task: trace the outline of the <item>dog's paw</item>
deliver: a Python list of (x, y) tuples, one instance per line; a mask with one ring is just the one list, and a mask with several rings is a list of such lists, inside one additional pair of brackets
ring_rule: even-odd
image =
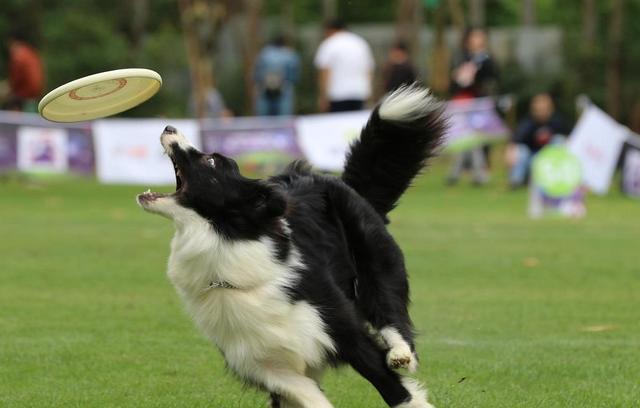
[(398, 344), (390, 349), (387, 353), (387, 363), (390, 368), (395, 369), (406, 369), (413, 374), (417, 368), (417, 359), (415, 355), (406, 343), (402, 344)]

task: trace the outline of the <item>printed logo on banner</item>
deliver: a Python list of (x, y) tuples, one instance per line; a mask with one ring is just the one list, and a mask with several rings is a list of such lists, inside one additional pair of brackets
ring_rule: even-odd
[(27, 172), (58, 173), (62, 173), (66, 171), (68, 167), (67, 155), (68, 147), (66, 129), (22, 126), (17, 129), (17, 137), (18, 169)]

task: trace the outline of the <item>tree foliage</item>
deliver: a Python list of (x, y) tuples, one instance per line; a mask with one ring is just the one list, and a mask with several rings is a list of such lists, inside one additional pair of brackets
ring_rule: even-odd
[[(80, 76), (109, 69), (133, 66), (157, 67), (166, 81), (162, 93), (128, 115), (184, 115), (189, 92), (189, 73), (180, 20), (177, 0), (77, 0), (3, 0), (0, 15), (0, 37), (4, 37), (11, 27), (24, 26), (45, 57), (49, 88)], [(516, 66), (502, 67), (502, 90), (518, 94), (522, 102), (535, 91), (551, 89), (555, 91), (566, 111), (572, 112), (576, 94), (585, 93), (599, 104), (605, 106), (607, 86), (605, 74), (611, 51), (609, 21), (612, 2), (596, 1), (596, 30), (592, 44), (585, 44), (583, 32), (583, 0), (560, 4), (554, 0), (535, 0), (536, 24), (560, 26), (564, 34), (564, 69), (556, 75), (546, 76), (524, 73)], [(640, 0), (625, 0), (621, 49), (620, 73), (623, 85), (621, 95), (622, 119), (627, 119), (631, 105), (640, 104), (636, 90), (640, 84), (639, 68), (640, 48), (635, 42), (640, 36), (640, 27), (631, 17), (640, 14)], [(335, 2), (338, 16), (351, 23), (369, 22), (395, 24), (398, 1), (358, 0), (345, 0)], [(264, 0), (264, 17), (287, 24), (292, 21), (295, 26), (321, 23), (322, 17), (322, 0), (297, 0), (285, 8), (287, 0)], [(491, 27), (517, 27), (521, 23), (522, 0), (484, 0), (486, 26)], [(221, 84), (222, 89), (235, 94), (226, 95), (229, 101), (241, 108), (245, 105), (242, 74), (237, 74), (232, 82)], [(148, 8), (141, 35), (137, 32), (134, 6), (141, 5)], [(311, 93), (308, 99), (313, 100), (313, 75), (305, 73), (304, 93)], [(0, 78), (5, 77), (7, 64), (6, 49), (0, 56)], [(424, 24), (432, 28), (434, 21), (434, 10), (425, 10)], [(469, 22), (470, 2), (460, 0), (460, 4)], [(314, 50), (300, 49), (301, 54), (309, 60)], [(303, 102), (303, 109), (312, 109), (313, 103)], [(234, 12), (243, 12), (240, 1)]]

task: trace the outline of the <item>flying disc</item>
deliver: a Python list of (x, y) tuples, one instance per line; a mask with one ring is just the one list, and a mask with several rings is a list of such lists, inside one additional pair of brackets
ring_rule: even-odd
[(109, 71), (87, 76), (67, 83), (53, 90), (43, 97), (38, 106), (39, 113), (47, 120), (58, 122), (78, 122), (111, 116), (134, 107), (146, 101), (158, 92), (162, 84), (162, 79), (159, 74), (154, 71), (147, 69), (132, 68)]

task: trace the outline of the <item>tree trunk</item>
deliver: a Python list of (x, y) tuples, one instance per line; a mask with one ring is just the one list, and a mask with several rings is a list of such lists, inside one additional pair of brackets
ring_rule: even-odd
[(609, 53), (606, 72), (607, 96), (607, 108), (610, 115), (616, 119), (620, 119), (621, 113), (621, 84), (622, 80), (621, 76), (622, 60), (622, 38), (624, 18), (624, 0), (611, 0), (611, 7), (609, 39)]
[(419, 38), (420, 28), (422, 24), (422, 19), (423, 11), (422, 4), (417, 0), (399, 0), (397, 9), (396, 34), (397, 39), (405, 41), (408, 45), (411, 55), (416, 56), (419, 49)]
[(223, 0), (179, 0), (178, 3), (184, 36), (185, 45), (189, 62), (192, 90), (190, 98), (193, 98), (195, 114), (197, 118), (202, 118), (206, 115), (205, 108), (206, 96), (209, 90), (215, 86), (214, 65), (214, 54), (218, 34), (224, 23), (228, 10)]
[(485, 0), (469, 0), (469, 12), (470, 24), (475, 27), (484, 27), (486, 18), (486, 8)]
[(526, 26), (530, 26), (535, 25), (536, 21), (536, 15), (535, 0), (522, 0), (522, 24)]
[(282, 32), (286, 37), (288, 41), (294, 41), (295, 37), (295, 27), (294, 6), (294, 2), (290, 0), (281, 0), (281, 10)]
[(149, 15), (149, 0), (132, 0), (130, 4), (131, 10), (131, 52), (134, 58), (142, 45), (142, 40), (144, 36), (146, 23)]
[(337, 5), (336, 0), (322, 0), (322, 4), (323, 22), (326, 23), (333, 19), (337, 18)]
[(245, 110), (249, 114), (255, 113), (255, 88), (253, 79), (253, 75), (256, 57), (260, 47), (260, 43), (262, 36), (262, 22), (263, 0), (244, 0), (245, 10), (246, 36), (244, 54), (244, 65), (243, 63), (246, 98)]
[(432, 54), (430, 84), (432, 90), (438, 94), (443, 95), (447, 93), (449, 86), (450, 66), (450, 57), (448, 48), (446, 42), (445, 33), (446, 5), (441, 3), (435, 10), (434, 17), (435, 40), (434, 49)]
[(597, 17), (596, 0), (583, 0), (582, 31), (582, 45), (587, 54), (595, 48), (597, 28)]
[(464, 10), (459, 0), (448, 0), (449, 14), (450, 12), (451, 19), (454, 25), (458, 31), (461, 36), (465, 29), (465, 17)]
[(592, 84), (597, 82), (599, 74), (596, 62), (597, 55), (596, 51), (598, 38), (597, 33), (597, 25), (598, 21), (597, 16), (596, 0), (582, 0), (582, 28), (579, 55), (579, 62), (582, 68), (578, 72), (580, 79), (583, 84)]

